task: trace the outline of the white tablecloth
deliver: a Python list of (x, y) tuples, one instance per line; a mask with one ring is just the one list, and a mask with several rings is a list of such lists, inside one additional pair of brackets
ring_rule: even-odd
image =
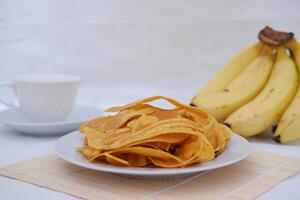
[[(0, 125), (0, 145), (1, 149), (0, 154), (0, 166), (1, 166), (22, 160), (48, 154), (54, 152), (53, 147), (54, 143), (60, 137), (40, 137), (25, 135), (10, 130)], [(24, 199), (25, 194), (25, 199), (38, 200), (42, 197), (44, 200), (59, 199), (63, 200), (76, 199), (76, 198), (57, 192), (42, 188), (32, 185), (0, 176), (0, 190), (1, 198), (6, 199), (15, 200)], [(299, 185), (300, 183), (300, 173), (283, 182), (259, 198), (261, 200), (281, 200), (287, 198), (291, 200), (296, 200), (300, 199)], [(300, 148), (300, 142), (296, 142), (288, 145), (280, 145), (270, 140), (268, 133), (266, 133), (258, 137), (251, 139), (253, 145), (253, 149), (261, 149), (292, 156), (299, 156)]]
[[(199, 88), (203, 86), (220, 67), (226, 63), (233, 54), (257, 40), (256, 35), (259, 30), (266, 25), (270, 25), (275, 28), (294, 32), (296, 36), (300, 36), (300, 1), (296, 0), (255, 0), (251, 1), (229, 0), (214, 1), (198, 0), (88, 0), (45, 0), (41, 1), (29, 0), (24, 1), (10, 0), (1, 0), (0, 8), (0, 83), (9, 81), (13, 75), (27, 73), (64, 73), (80, 75), (84, 78), (79, 94), (78, 102), (104, 107), (126, 103), (137, 98), (160, 94), (172, 97), (187, 103)], [(41, 155), (53, 153), (53, 144), (58, 137), (36, 137), (23, 135), (9, 130), (0, 125), (0, 166)], [(67, 195), (6, 178), (0, 176), (0, 199), (61, 199), (65, 200), (74, 198)], [(300, 199), (300, 175), (295, 175), (258, 199)], [(299, 154), (300, 143), (289, 145), (279, 145), (271, 142), (266, 136), (255, 140), (254, 148), (261, 148), (294, 156)], [(1, 90), (0, 97), (6, 93)]]

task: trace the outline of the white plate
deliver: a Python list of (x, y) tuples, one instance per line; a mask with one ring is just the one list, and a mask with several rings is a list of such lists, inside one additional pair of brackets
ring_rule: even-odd
[(83, 136), (77, 131), (76, 131), (64, 136), (57, 141), (55, 145), (55, 152), (63, 159), (68, 162), (85, 168), (106, 172), (112, 173), (128, 177), (141, 178), (148, 178), (153, 179), (160, 178), (172, 178), (177, 177), (188, 176), (197, 173), (222, 167), (235, 163), (245, 158), (249, 154), (251, 150), (250, 143), (245, 139), (235, 134), (230, 142), (227, 146), (223, 153), (213, 160), (209, 162), (199, 165), (195, 165), (183, 168), (172, 168), (168, 169), (164, 168), (149, 168), (127, 167), (123, 167), (115, 166), (108, 164), (100, 162), (92, 163), (88, 161), (79, 153), (75, 151), (75, 148), (82, 146), (83, 142)]
[(69, 115), (64, 121), (60, 122), (36, 123), (32, 122), (28, 119), (19, 111), (15, 109), (7, 109), (0, 112), (0, 123), (2, 123), (6, 126), (12, 129), (23, 133), (35, 135), (55, 135), (68, 133), (75, 130), (79, 128), (81, 124), (91, 119), (99, 116), (103, 114), (103, 111), (97, 108), (89, 106), (81, 105), (76, 105), (72, 111)]

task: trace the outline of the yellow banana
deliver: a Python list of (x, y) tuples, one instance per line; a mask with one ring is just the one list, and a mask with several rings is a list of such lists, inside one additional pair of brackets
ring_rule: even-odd
[(295, 95), (297, 89), (298, 83), (298, 78), (296, 66), (293, 60), (288, 56), (284, 47), (279, 47), (277, 53), (276, 61), (273, 69), (272, 73), (268, 82), (264, 88), (259, 94), (259, 95), (249, 102), (233, 113), (225, 120), (225, 124), (229, 126), (234, 132), (239, 134), (243, 136), (252, 136), (258, 134), (263, 131), (270, 127), (276, 122), (277, 122)]
[(261, 51), (259, 55), (239, 76), (231, 83), (221, 91), (215, 92), (202, 97), (197, 100), (196, 106), (206, 111), (212, 115), (220, 122), (221, 122), (230, 114), (241, 106), (248, 102), (253, 98), (259, 93), (266, 83), (268, 79), (271, 72), (273, 63), (272, 52), (272, 48), (268, 46), (263, 46)]
[[(280, 120), (277, 128), (273, 136), (275, 140), (281, 143), (285, 143), (300, 139), (300, 88), (298, 85), (298, 90), (292, 102), (284, 113)], [(292, 39), (287, 45), (287, 46), (292, 52), (292, 56), (296, 62), (297, 68), (298, 66), (298, 73), (300, 78), (300, 46), (295, 39)]]
[(193, 98), (192, 103), (192, 104), (197, 105), (197, 102), (201, 97), (214, 92), (219, 91), (223, 89), (235, 79), (258, 55), (260, 51), (262, 44), (260, 43), (256, 43), (243, 50), (235, 56), (215, 75), (213, 79), (211, 79), (205, 87)]

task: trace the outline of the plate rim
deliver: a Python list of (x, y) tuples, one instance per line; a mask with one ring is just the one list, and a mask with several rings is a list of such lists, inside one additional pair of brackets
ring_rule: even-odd
[[(128, 175), (149, 176), (160, 176), (175, 175), (192, 174), (215, 169), (227, 166), (238, 162), (246, 158), (252, 151), (251, 143), (247, 140), (241, 136), (235, 134), (231, 137), (236, 137), (248, 146), (246, 152), (243, 156), (233, 159), (227, 162), (218, 164), (213, 166), (203, 166), (199, 165), (198, 167), (193, 166), (184, 168), (152, 168), (132, 167), (128, 168), (124, 167), (111, 165), (107, 164), (107, 166), (99, 163), (101, 165), (97, 166), (89, 165), (86, 163), (79, 162), (60, 153), (58, 145), (67, 137), (71, 137), (71, 136), (76, 134), (80, 134), (78, 130), (76, 130), (59, 138), (55, 143), (54, 148), (55, 153), (62, 159), (69, 163), (88, 169), (104, 172), (118, 174)], [(143, 171), (146, 170), (148, 171)]]

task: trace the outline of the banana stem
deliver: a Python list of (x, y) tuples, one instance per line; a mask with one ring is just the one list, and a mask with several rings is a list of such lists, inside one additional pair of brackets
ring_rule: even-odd
[(265, 44), (267, 44), (273, 46), (278, 46), (283, 45), (290, 41), (293, 37), (295, 35), (291, 32), (289, 32), (277, 31), (267, 26), (259, 32), (258, 36), (259, 40)]
[(273, 48), (271, 46), (264, 44), (263, 45), (260, 52), (261, 55), (268, 55), (272, 54), (273, 50)]
[(278, 49), (277, 47), (277, 59), (280, 59), (286, 56), (286, 48), (282, 46), (281, 45)]
[(286, 48), (291, 49), (289, 50), (296, 51), (298, 49), (298, 45), (299, 45), (296, 39), (294, 38), (292, 38), (289, 42), (285, 44)]

